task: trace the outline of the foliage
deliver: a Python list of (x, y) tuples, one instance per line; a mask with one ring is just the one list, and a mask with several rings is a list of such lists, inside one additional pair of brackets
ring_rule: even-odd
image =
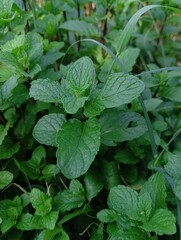
[(181, 2), (177, 0), (122, 1), (102, 0), (97, 1), (51, 0), (38, 1), (16, 0), (0, 0), (0, 167), (0, 239), (23, 240), (66, 240), (70, 239), (113, 240), (132, 240), (181, 239), (181, 140), (179, 135), (181, 131), (181, 115), (180, 111), (181, 93), (180, 71), (181, 67), (180, 44)]

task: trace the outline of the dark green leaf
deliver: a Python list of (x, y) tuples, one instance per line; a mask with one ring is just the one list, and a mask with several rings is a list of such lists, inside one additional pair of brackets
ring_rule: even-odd
[(74, 119), (71, 121), (63, 124), (57, 136), (58, 149), (57, 154), (58, 165), (63, 173), (66, 177), (71, 179), (76, 178), (83, 174), (87, 171), (94, 159), (99, 149), (100, 141), (100, 127), (98, 121), (94, 119), (87, 120), (84, 124), (79, 121)]

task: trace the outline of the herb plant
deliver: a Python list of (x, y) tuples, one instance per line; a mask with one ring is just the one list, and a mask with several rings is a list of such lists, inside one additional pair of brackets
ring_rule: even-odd
[(179, 0), (155, 1), (123, 1), (101, 0), (97, 1), (61, 0), (22, 0), (0, 0), (0, 167), (0, 239), (23, 240), (59, 240), (80, 239), (103, 240), (140, 240), (181, 239), (181, 141), (180, 137), (181, 127), (180, 105), (181, 101), (180, 60), (180, 31), (181, 13)]

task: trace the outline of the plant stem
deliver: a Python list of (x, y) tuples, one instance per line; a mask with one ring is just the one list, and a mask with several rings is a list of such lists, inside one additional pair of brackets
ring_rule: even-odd
[(89, 206), (86, 204), (83, 206), (84, 207), (71, 213), (66, 215), (59, 221), (58, 225), (60, 226), (66, 222), (72, 219), (73, 218), (74, 218), (80, 215), (85, 214), (91, 210)]

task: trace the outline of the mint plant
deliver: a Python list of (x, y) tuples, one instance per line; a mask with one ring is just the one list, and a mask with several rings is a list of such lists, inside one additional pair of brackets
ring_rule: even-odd
[(22, 240), (26, 239), (33, 240), (84, 239), (99, 240), (103, 239), (118, 240), (140, 240), (181, 239), (180, 148), (180, 135), (181, 130), (180, 111), (180, 98), (181, 94), (180, 79), (180, 18), (179, 1), (158, 1), (139, 1), (70, 1), (52, 0), (38, 1), (0, 0), (0, 175), (0, 239)]

